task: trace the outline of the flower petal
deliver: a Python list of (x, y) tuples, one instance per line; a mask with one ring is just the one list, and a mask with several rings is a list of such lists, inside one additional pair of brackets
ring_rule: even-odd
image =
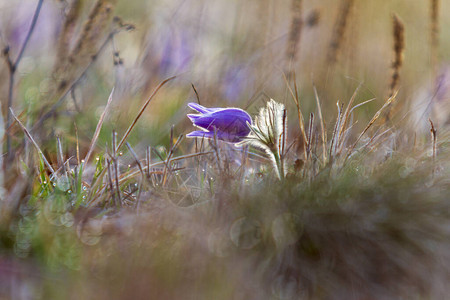
[(202, 117), (202, 115), (196, 114), (187, 114), (187, 116), (191, 121), (192, 122), (194, 123), (196, 120)]
[(189, 107), (194, 110), (195, 110), (200, 113), (205, 114), (210, 112), (210, 109), (207, 108), (199, 104), (192, 102), (190, 103), (188, 103), (188, 107)]
[(232, 143), (237, 143), (243, 141), (244, 137), (245, 136), (241, 136), (231, 133), (224, 132), (218, 131), (194, 131), (186, 135), (186, 137), (191, 138), (197, 137), (202, 138), (214, 139), (214, 135), (216, 134), (217, 139), (220, 140)]
[(213, 113), (207, 116), (213, 119), (209, 125), (216, 128), (220, 131), (235, 133), (241, 135), (247, 135), (250, 131), (249, 127), (247, 126), (247, 122), (251, 122), (251, 117), (244, 111), (239, 109), (232, 108), (228, 109), (224, 109)]
[(249, 124), (251, 124), (252, 120), (249, 114), (243, 110), (238, 108), (206, 108), (196, 103), (189, 103), (188, 106), (193, 109), (199, 112), (199, 114), (189, 114), (187, 115), (194, 125), (204, 130), (202, 131), (195, 131), (187, 135), (189, 137), (198, 137), (213, 138), (215, 134), (218, 139), (234, 143), (241, 141), (246, 136), (250, 133), (250, 129)]
[(207, 138), (213, 138), (214, 136), (214, 132), (202, 131), (194, 131), (186, 135), (186, 137), (190, 137), (190, 138), (194, 137)]

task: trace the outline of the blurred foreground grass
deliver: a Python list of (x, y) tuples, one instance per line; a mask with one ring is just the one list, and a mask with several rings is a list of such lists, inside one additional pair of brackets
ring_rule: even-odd
[[(450, 225), (449, 126), (450, 70), (446, 63), (450, 47), (449, 1), (299, 1), (111, 1), (44, 1), (23, 56), (19, 57), (39, 1), (0, 1), (0, 28), (4, 62), (0, 69), (1, 83), (3, 152), (0, 179), (0, 297), (7, 299), (249, 299), (444, 299), (448, 293)], [(248, 145), (239, 147), (217, 140), (187, 139), (183, 136), (193, 128), (186, 116), (186, 102), (197, 101), (208, 107), (241, 107), (254, 116), (271, 97), (285, 105), (287, 112), (285, 178), (279, 179), (266, 153)], [(404, 31), (396, 36), (392, 32), (392, 12), (397, 14)], [(9, 105), (24, 128), (11, 117), (8, 124)], [(398, 78), (392, 75), (392, 61), (396, 62)], [(164, 79), (177, 76), (159, 87)], [(394, 44), (405, 44), (394, 52)]]

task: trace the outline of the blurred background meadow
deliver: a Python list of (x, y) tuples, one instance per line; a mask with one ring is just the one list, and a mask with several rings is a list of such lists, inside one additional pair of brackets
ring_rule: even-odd
[[(450, 75), (450, 0), (245, 0), (132, 0), (0, 0), (0, 90), (1, 108), (0, 129), (2, 151), (0, 177), (0, 299), (446, 299), (450, 275), (450, 179), (449, 175)], [(207, 107), (239, 107), (255, 117), (271, 98), (284, 105), (286, 116), (283, 133), (287, 145), (280, 150), (286, 170), (279, 177), (267, 153), (255, 146), (236, 146), (216, 139), (184, 138), (195, 128), (185, 114), (192, 113), (186, 103), (195, 101)]]

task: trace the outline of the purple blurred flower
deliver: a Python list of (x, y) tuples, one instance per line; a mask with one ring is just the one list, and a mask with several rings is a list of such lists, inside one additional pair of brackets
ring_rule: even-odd
[(438, 102), (447, 101), (445, 100), (449, 99), (450, 93), (450, 66), (443, 67), (439, 75), (436, 79), (435, 84), (435, 97)]
[[(17, 1), (17, 3), (10, 1), (12, 3), (7, 5), (3, 11), (0, 3), (0, 10), (5, 17), (5, 20), (0, 20), (0, 27), (5, 29), (8, 43), (12, 49), (18, 49), (22, 44), (27, 34), (37, 5), (32, 1)], [(27, 52), (40, 57), (41, 52), (46, 54), (50, 51), (44, 47), (54, 47), (53, 41), (57, 35), (58, 30), (61, 26), (61, 18), (59, 18), (59, 9), (53, 2), (44, 2), (34, 31), (31, 37)]]
[(250, 82), (251, 74), (247, 70), (240, 66), (232, 67), (225, 72), (223, 84), (223, 97), (228, 100), (234, 102), (238, 100), (242, 95), (245, 90), (245, 86), (249, 86), (249, 80)]
[(181, 72), (186, 69), (191, 60), (193, 55), (191, 42), (190, 42), (188, 37), (189, 33), (187, 32), (182, 32), (181, 34), (177, 34), (173, 33), (169, 34), (168, 37), (164, 37), (161, 43), (163, 44), (160, 60), (160, 64), (159, 68), (161, 73), (166, 74), (174, 72)]
[(195, 103), (188, 103), (188, 105), (191, 109), (196, 110), (200, 114), (188, 114), (189, 119), (193, 122), (194, 126), (199, 127), (202, 131), (195, 131), (188, 134), (187, 137), (196, 137), (213, 138), (216, 133), (217, 138), (226, 142), (237, 143), (241, 141), (250, 133), (250, 129), (247, 123), (251, 125), (252, 121), (250, 115), (242, 109), (236, 108), (207, 108)]

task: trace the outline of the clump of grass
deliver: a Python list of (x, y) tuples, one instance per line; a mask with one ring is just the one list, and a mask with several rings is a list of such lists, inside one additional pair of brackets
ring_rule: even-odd
[[(269, 170), (270, 163), (251, 148), (237, 148), (216, 140), (196, 140), (188, 148), (180, 137), (175, 142), (173, 129), (168, 149), (153, 149), (153, 159), (148, 153), (142, 157), (127, 143), (128, 151), (122, 149), (113, 131), (110, 148), (104, 153), (96, 153), (95, 160), (65, 161), (63, 157), (51, 173), (41, 154), (40, 165), (33, 184), (32, 198), (11, 210), (9, 221), (1, 227), (9, 238), (3, 241), (3, 248), (18, 256), (35, 258), (43, 267), (43, 298), (72, 292), (83, 286), (83, 293), (103, 299), (111, 297), (145, 296), (175, 298), (188, 295), (197, 298), (209, 298), (212, 292), (217, 299), (227, 299), (244, 295), (248, 298), (286, 297), (306, 299), (335, 296), (340, 298), (433, 296), (445, 294), (444, 282), (448, 280), (450, 267), (437, 261), (447, 261), (450, 216), (445, 199), (448, 189), (445, 173), (438, 168), (432, 172), (431, 164), (447, 164), (444, 154), (435, 154), (434, 162), (416, 154), (395, 153), (391, 158), (380, 160), (377, 155), (385, 150), (379, 145), (367, 150), (379, 134), (358, 145), (380, 114), (376, 114), (362, 133), (355, 133), (350, 117), (360, 104), (354, 104), (358, 88), (345, 108), (340, 105), (333, 136), (324, 142), (327, 152), (326, 163), (320, 161), (323, 153), (317, 135), (315, 118), (310, 116), (307, 133), (307, 159), (302, 172), (296, 173), (293, 155), (287, 155), (286, 108), (272, 101), (263, 109), (252, 127), (260, 142), (266, 137), (264, 146), (277, 172), (275, 177)], [(62, 293), (50, 275), (62, 273), (75, 280), (67, 280)], [(124, 135), (124, 141), (139, 119), (140, 113)], [(405, 262), (414, 260), (415, 268)], [(244, 278), (252, 283), (243, 286)], [(428, 274), (439, 274), (431, 280)], [(37, 285), (34, 278), (27, 279)]]

